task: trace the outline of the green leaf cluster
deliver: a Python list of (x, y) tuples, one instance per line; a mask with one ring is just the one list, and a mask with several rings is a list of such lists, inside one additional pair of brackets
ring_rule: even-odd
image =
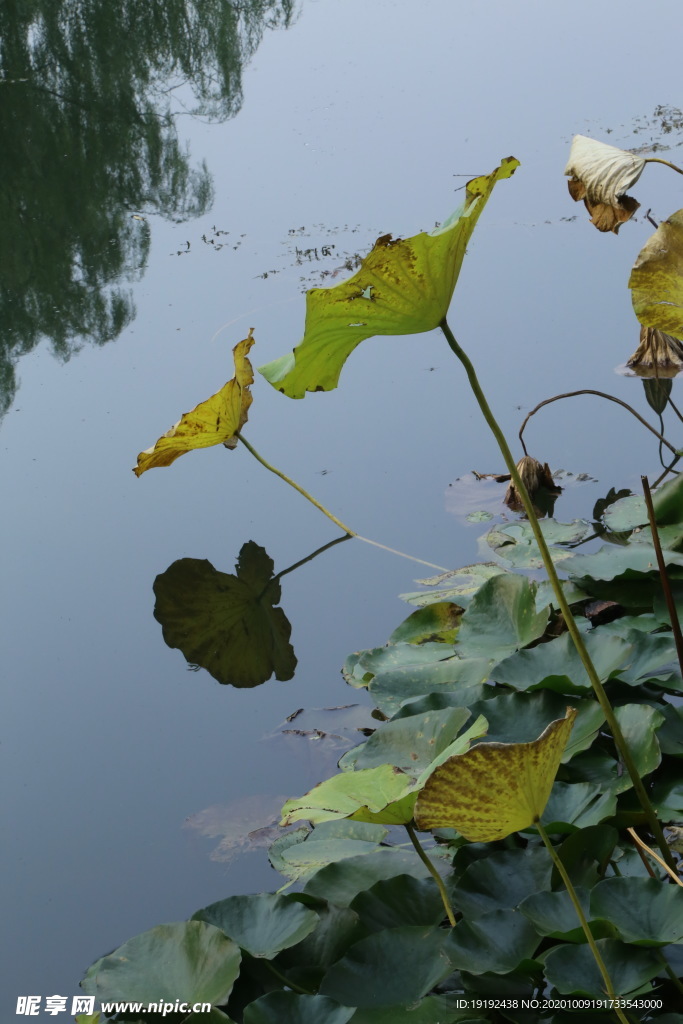
[[(349, 685), (366, 690), (383, 721), (366, 740), (342, 756), (339, 773), (283, 807), (283, 824), (298, 824), (270, 847), (270, 863), (301, 892), (229, 897), (197, 912), (189, 922), (154, 928), (91, 966), (82, 985), (99, 999), (149, 997), (150, 987), (213, 1003), (217, 1017), (242, 1024), (324, 1021), (368, 1023), (525, 1020), (520, 1016), (483, 1011), (476, 1018), (458, 1006), (458, 999), (509, 994), (528, 999), (539, 991), (578, 998), (602, 995), (602, 979), (571, 900), (533, 826), (539, 817), (574, 885), (587, 923), (618, 993), (633, 999), (657, 994), (667, 1015), (643, 1016), (642, 1020), (674, 1020), (681, 993), (672, 982), (683, 961), (683, 893), (653, 859), (645, 868), (626, 829), (642, 827), (642, 813), (583, 669), (538, 585), (520, 572), (520, 551), (534, 558), (523, 523), (488, 534), (501, 572), (468, 567), (471, 590), (457, 614), (443, 607), (439, 578), (428, 581), (429, 604), (399, 625), (386, 645), (350, 655), (343, 670)], [(608, 544), (587, 556), (568, 547), (584, 527), (549, 521), (545, 527), (578, 613), (594, 598), (618, 602), (624, 616), (585, 631), (586, 642), (647, 788), (664, 824), (683, 819), (683, 773), (680, 700), (683, 684), (654, 565), (642, 564), (649, 545), (636, 525), (621, 545)], [(428, 866), (397, 825), (431, 832), (430, 856), (455, 914), (455, 927), (447, 926), (441, 892)], [(683, 579), (681, 553), (667, 547), (672, 574)]]

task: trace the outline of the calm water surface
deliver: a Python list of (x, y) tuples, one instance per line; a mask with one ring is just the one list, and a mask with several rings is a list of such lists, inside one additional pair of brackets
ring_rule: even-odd
[[(474, 236), (451, 310), (450, 323), (475, 363), (502, 425), (514, 436), (527, 409), (552, 394), (586, 386), (611, 391), (651, 418), (640, 381), (614, 374), (636, 347), (638, 333), (626, 284), (630, 266), (652, 229), (642, 215), (649, 206), (659, 221), (681, 206), (680, 179), (662, 167), (649, 168), (634, 191), (644, 206), (618, 237), (599, 235), (568, 196), (562, 172), (576, 131), (629, 147), (660, 141), (680, 164), (679, 133), (662, 129), (658, 105), (681, 106), (676, 4), (657, 1), (647, 9), (657, 37), (656, 61), (639, 28), (643, 5), (623, 3), (606, 39), (584, 2), (567, 12), (544, 3), (467, 5), (441, 0), (417, 6), (404, 0), (309, 0), (292, 10), (274, 1), (249, 4), (223, 33), (229, 5), (170, 4), (164, 23), (142, 17), (147, 5), (70, 5), (70, 49), (53, 3), (39, 29), (36, 12), (1, 14), (2, 312), (3, 644), (6, 862), (4, 897), (9, 946), (2, 1000), (10, 1014), (19, 994), (73, 995), (88, 963), (136, 933), (234, 893), (278, 886), (263, 850), (228, 861), (210, 858), (218, 842), (182, 825), (207, 808), (303, 791), (331, 770), (329, 756), (267, 737), (297, 708), (323, 708), (358, 700), (338, 673), (347, 652), (382, 643), (410, 609), (396, 598), (429, 570), (354, 541), (335, 547), (282, 580), (298, 663), (294, 678), (249, 689), (221, 686), (205, 671), (191, 672), (181, 653), (166, 646), (154, 614), (154, 578), (179, 558), (207, 559), (220, 571), (231, 572), (242, 544), (254, 539), (282, 570), (337, 536), (332, 525), (243, 451), (209, 449), (137, 480), (130, 471), (138, 452), (232, 375), (231, 347), (255, 327), (255, 366), (281, 355), (301, 339), (305, 287), (342, 279), (345, 265), (387, 231), (408, 236), (445, 218), (459, 202), (458, 187), (513, 153), (523, 164), (513, 179), (499, 184)], [(338, 391), (291, 403), (258, 378), (247, 433), (251, 442), (359, 532), (451, 568), (477, 559), (480, 527), (465, 521), (450, 483), (472, 471), (501, 471), (500, 459), (444, 340), (436, 334), (371, 340), (351, 356)], [(656, 442), (617, 407), (586, 398), (551, 406), (526, 430), (531, 451), (553, 467), (595, 479), (568, 487), (555, 510), (561, 520), (587, 514), (610, 486), (639, 486), (640, 473), (659, 474)], [(479, 504), (469, 487), (465, 512)]]

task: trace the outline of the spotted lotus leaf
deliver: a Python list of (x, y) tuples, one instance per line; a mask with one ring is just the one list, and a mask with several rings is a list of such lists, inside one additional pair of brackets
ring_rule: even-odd
[(430, 233), (421, 233), (406, 239), (395, 239), (389, 234), (380, 236), (354, 276), (334, 287), (310, 289), (307, 294), (305, 336), (292, 353), (260, 367), (259, 371), (278, 390), (292, 398), (302, 398), (307, 391), (331, 390), (337, 386), (342, 367), (350, 354), (362, 341), (375, 335), (401, 335), (425, 332), (436, 328), (447, 313), (469, 241), (477, 221), (498, 181), (511, 176), (519, 165), (519, 161), (509, 156), (490, 174), (475, 178), (466, 184), (464, 202), (442, 225)]

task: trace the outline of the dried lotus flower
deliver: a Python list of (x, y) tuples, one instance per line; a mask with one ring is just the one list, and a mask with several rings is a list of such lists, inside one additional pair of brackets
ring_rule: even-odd
[(638, 372), (650, 370), (675, 375), (683, 369), (683, 344), (679, 340), (656, 328), (641, 326), (640, 335), (640, 341), (637, 349), (626, 364)]
[(612, 146), (578, 135), (573, 138), (569, 159), (564, 173), (571, 177), (568, 186), (570, 194), (575, 201), (583, 200), (597, 229), (603, 232), (611, 231), (617, 233), (621, 224), (630, 219), (638, 208), (640, 203), (625, 193), (640, 177), (646, 162), (644, 158)]
[[(542, 464), (533, 457), (526, 455), (517, 464), (517, 470), (530, 497), (533, 502), (538, 491), (542, 488), (555, 495), (561, 493), (562, 488), (557, 485), (553, 479), (550, 469), (547, 463)], [(523, 505), (515, 485), (512, 481), (508, 487), (504, 499), (504, 504), (514, 511), (523, 511)]]

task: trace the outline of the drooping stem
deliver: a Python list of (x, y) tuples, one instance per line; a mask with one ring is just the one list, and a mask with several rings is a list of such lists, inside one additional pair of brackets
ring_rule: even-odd
[(678, 173), (683, 174), (683, 170), (674, 164), (664, 159), (651, 157), (645, 159), (644, 163), (651, 163), (656, 162), (667, 166), (672, 169)]
[(339, 519), (309, 493), (283, 472), (265, 460), (251, 444), (244, 438), (240, 432), (235, 432), (240, 441), (258, 462), (292, 487), (310, 502), (345, 533), (356, 538), (358, 534)]
[(671, 589), (667, 573), (656, 523), (655, 514), (649, 483), (647, 476), (641, 476), (641, 478), (651, 531), (653, 544), (655, 550), (662, 589), (664, 594), (680, 667), (683, 674), (683, 637), (676, 606)]
[(360, 535), (345, 524), (308, 492), (283, 472), (265, 460), (260, 454), (238, 431), (235, 435), (239, 440), (258, 462), (292, 487), (348, 535), (378, 548), (426, 566), (443, 571), (449, 571), (446, 567), (440, 566), (392, 548), (373, 540)]
[[(657, 488), (669, 474), (673, 472), (676, 465), (680, 460), (680, 456), (676, 456), (669, 465), (665, 467), (663, 471), (653, 483), (652, 487)], [(676, 471), (676, 475), (678, 475), (678, 471)]]
[(581, 389), (576, 391), (560, 394), (544, 400), (534, 407), (525, 418), (519, 431), (519, 438), (525, 453), (528, 454), (523, 437), (524, 430), (529, 420), (543, 407), (563, 399), (585, 395), (593, 395), (610, 401), (623, 407), (630, 413), (645, 427), (659, 439), (660, 443), (668, 448), (676, 456), (678, 450), (656, 430), (634, 409), (627, 403), (607, 393), (592, 389)]
[(275, 575), (272, 579), (268, 581), (267, 587), (269, 587), (273, 581), (278, 581), (283, 577), (299, 568), (333, 547), (352, 539), (352, 535), (346, 534), (345, 535), (325, 544), (312, 553), (296, 562)]
[[(617, 999), (611, 978), (594, 938), (583, 911), (577, 894), (570, 877), (561, 859), (557, 853), (540, 821), (536, 821), (535, 825), (562, 879), (578, 917), (585, 936), (603, 980), (607, 996), (613, 1000)], [(618, 1018), (623, 1024), (629, 1024), (628, 1018), (625, 1017), (619, 1008), (615, 1006), (615, 1011)]]
[(410, 823), (406, 823), (405, 828), (418, 855), (434, 879), (439, 890), (444, 907), (449, 921), (452, 927), (456, 926), (455, 915), (442, 879), (434, 865), (421, 845), (413, 827)]
[(585, 669), (604, 715), (622, 760), (627, 769), (651, 830), (666, 861), (675, 869), (675, 864), (656, 814), (602, 684), (590, 657), (567, 600), (543, 534), (532, 502), (521, 478), (504, 435), (489, 406), (471, 362), (458, 343), (444, 317), (440, 326), (452, 350), (464, 366), (471, 387), (486, 421), (497, 442), (528, 519), (557, 602), (580, 659)]

